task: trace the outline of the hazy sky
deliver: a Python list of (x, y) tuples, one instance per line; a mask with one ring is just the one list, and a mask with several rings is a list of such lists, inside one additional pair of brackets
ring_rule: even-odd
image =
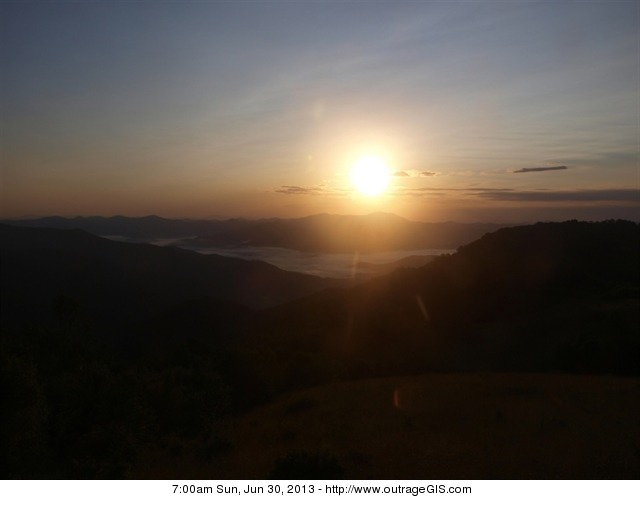
[[(640, 220), (639, 166), (640, 122), (640, 2), (505, 1), (318, 2), (304, 1), (161, 1), (1, 1), (1, 72), (2, 216), (47, 215), (161, 215), (169, 217), (298, 216), (322, 212), (339, 213), (393, 212), (417, 220), (497, 221), (501, 222), (622, 217)], [(347, 176), (352, 161), (364, 152), (383, 156), (396, 174), (387, 193), (377, 199), (364, 199), (351, 191)]]

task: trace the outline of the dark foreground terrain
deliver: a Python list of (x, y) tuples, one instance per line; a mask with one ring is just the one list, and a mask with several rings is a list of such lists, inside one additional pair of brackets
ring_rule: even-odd
[[(380, 379), (328, 385), (299, 392), (225, 424), (230, 442), (237, 448), (214, 464), (202, 465), (195, 453), (184, 452), (179, 472), (192, 475), (207, 474), (213, 477), (266, 478), (277, 476), (292, 478), (316, 477), (319, 473), (352, 479), (522, 479), (627, 478), (640, 474), (640, 415), (636, 409), (640, 399), (640, 379), (603, 376), (474, 373), (470, 374), (435, 374), (417, 377)], [(176, 470), (157, 461), (153, 466), (138, 468), (140, 476), (176, 475)]]
[(625, 221), (586, 223), (576, 221), (501, 229), (417, 269), (402, 269), (353, 287), (284, 272), (268, 266), (245, 265), (168, 248), (116, 243), (79, 232), (2, 227), (2, 314), (1, 375), (4, 394), (1, 436), (4, 478), (538, 478), (637, 478), (640, 473), (639, 419), (640, 363), (639, 226)]

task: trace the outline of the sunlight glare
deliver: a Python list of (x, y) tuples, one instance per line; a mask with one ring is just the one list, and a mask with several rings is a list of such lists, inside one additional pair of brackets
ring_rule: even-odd
[(350, 180), (355, 187), (361, 194), (372, 197), (379, 195), (387, 188), (389, 181), (390, 170), (385, 160), (377, 156), (368, 155), (360, 158), (353, 165), (350, 172)]

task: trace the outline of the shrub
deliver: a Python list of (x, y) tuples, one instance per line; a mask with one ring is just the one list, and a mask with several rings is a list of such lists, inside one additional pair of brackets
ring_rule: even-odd
[(344, 474), (343, 468), (334, 456), (324, 453), (312, 453), (304, 451), (296, 451), (288, 454), (276, 460), (273, 470), (269, 473), (269, 478), (274, 479), (320, 479), (331, 480), (343, 478)]

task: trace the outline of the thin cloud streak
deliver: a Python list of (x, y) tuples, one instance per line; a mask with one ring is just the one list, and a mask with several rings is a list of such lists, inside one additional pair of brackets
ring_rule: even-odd
[(595, 190), (578, 190), (556, 191), (521, 191), (507, 190), (483, 191), (473, 195), (480, 197), (496, 201), (550, 202), (608, 202), (629, 203), (637, 205), (640, 204), (640, 189), (597, 189)]
[(524, 168), (517, 170), (513, 171), (513, 173), (518, 173), (539, 172), (552, 171), (559, 170), (563, 170), (568, 169), (568, 167), (563, 165), (561, 166), (546, 167), (528, 168)]
[(460, 194), (473, 197), (495, 201), (530, 202), (612, 202), (639, 205), (640, 201), (640, 189), (582, 189), (557, 191), (547, 190), (518, 190), (511, 188), (487, 188), (479, 187), (457, 188), (439, 188), (423, 187), (410, 189), (400, 189), (390, 192), (392, 196), (428, 197)]
[(413, 169), (409, 170), (399, 170), (392, 173), (391, 172), (391, 176), (395, 177), (406, 178), (414, 178), (429, 177), (437, 175), (438, 173), (431, 171), (420, 171)]
[(349, 190), (338, 188), (332, 188), (324, 186), (312, 186), (306, 187), (290, 185), (282, 185), (274, 191), (278, 193), (290, 195), (309, 195), (320, 196), (343, 197), (348, 195)]
[[(441, 187), (419, 187), (417, 188), (396, 188), (388, 191), (387, 195), (394, 197), (415, 197), (454, 196), (459, 195), (495, 201), (538, 202), (613, 202), (640, 205), (640, 189), (584, 189), (562, 190), (519, 190), (512, 188), (469, 187), (449, 188)], [(307, 187), (288, 185), (279, 187), (275, 192), (284, 194), (297, 195), (308, 195), (342, 197), (347, 197), (351, 189), (327, 186), (311, 186)]]

